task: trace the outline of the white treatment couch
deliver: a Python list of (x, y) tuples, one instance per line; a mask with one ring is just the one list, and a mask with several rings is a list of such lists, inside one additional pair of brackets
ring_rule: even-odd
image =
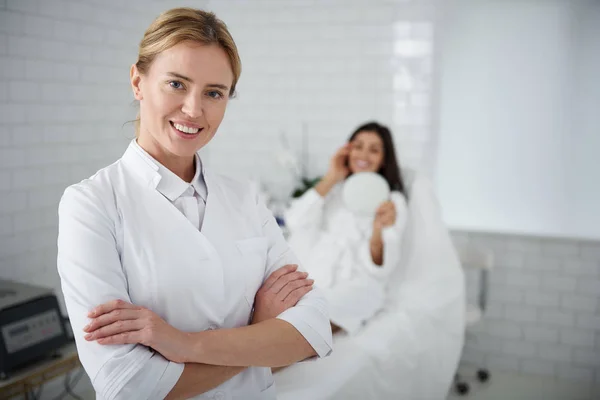
[(463, 272), (447, 230), (442, 221), (439, 206), (431, 184), (427, 179), (416, 177), (409, 186), (409, 215), (402, 246), (403, 253), (401, 263), (390, 280), (387, 290), (387, 307), (352, 337), (342, 333), (334, 335), (334, 351), (330, 357), (314, 362), (298, 363), (274, 374), (279, 400), (360, 399), (444, 400), (451, 387), (462, 349), (465, 323), (465, 293)]

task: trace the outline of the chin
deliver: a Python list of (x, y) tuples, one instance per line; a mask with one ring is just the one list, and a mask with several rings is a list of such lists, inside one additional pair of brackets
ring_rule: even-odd
[(173, 153), (180, 156), (187, 156), (192, 155), (205, 145), (204, 141), (201, 137), (197, 137), (192, 140), (183, 140), (178, 137), (171, 137), (168, 144), (171, 151)]

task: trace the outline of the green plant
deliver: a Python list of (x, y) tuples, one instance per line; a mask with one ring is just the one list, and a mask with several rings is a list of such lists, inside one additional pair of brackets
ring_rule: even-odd
[(313, 179), (308, 179), (304, 177), (301, 178), (301, 185), (295, 188), (292, 193), (292, 198), (297, 198), (301, 196), (313, 187), (320, 181), (322, 177), (321, 178), (320, 176)]

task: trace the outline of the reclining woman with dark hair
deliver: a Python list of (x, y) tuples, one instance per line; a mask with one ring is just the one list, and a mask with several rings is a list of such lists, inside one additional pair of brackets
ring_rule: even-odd
[[(397, 160), (391, 133), (388, 128), (375, 122), (370, 122), (357, 128), (350, 137), (347, 143), (336, 152), (331, 159), (328, 171), (315, 187), (293, 202), (285, 217), (286, 223), (290, 230), (290, 243), (317, 285), (324, 290), (329, 303), (330, 318), (334, 332), (342, 329), (351, 335), (384, 306), (385, 284), (388, 276), (399, 265), (401, 242), (407, 216), (407, 207), (405, 190)], [(374, 218), (365, 218), (352, 213), (345, 205), (342, 198), (343, 183), (349, 176), (361, 172), (374, 172), (380, 174), (387, 182), (391, 191), (390, 199), (380, 205)]]

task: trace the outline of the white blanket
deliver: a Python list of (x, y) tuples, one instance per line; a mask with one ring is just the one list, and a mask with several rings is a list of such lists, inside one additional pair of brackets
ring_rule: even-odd
[(448, 232), (442, 221), (439, 206), (430, 182), (418, 176), (410, 187), (408, 219), (402, 245), (401, 267), (396, 269), (389, 282), (385, 309), (379, 313), (365, 326), (353, 335), (339, 334), (334, 337), (334, 350), (331, 356), (313, 363), (299, 363), (274, 374), (280, 400), (357, 399), (388, 399), (427, 400), (444, 399), (451, 385), (463, 346), (465, 298), (463, 273)]

